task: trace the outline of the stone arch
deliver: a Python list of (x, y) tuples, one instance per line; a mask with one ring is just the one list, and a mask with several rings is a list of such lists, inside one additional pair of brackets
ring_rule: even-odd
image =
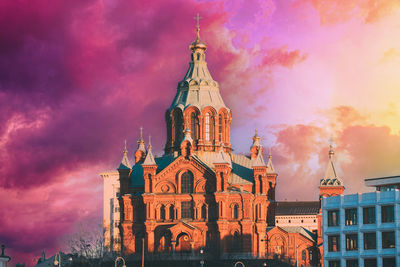
[(287, 253), (286, 251), (287, 241), (284, 235), (280, 233), (276, 233), (271, 236), (269, 240), (270, 240), (271, 248), (273, 256), (279, 258), (284, 258)]
[(191, 246), (192, 238), (190, 234), (186, 232), (182, 232), (178, 234), (176, 238), (176, 250), (180, 252), (190, 252), (191, 250)]
[(192, 80), (189, 82), (189, 86), (198, 85), (198, 82), (196, 80)]
[(175, 184), (169, 181), (161, 181), (155, 185), (155, 193), (175, 193), (177, 192)]
[(195, 184), (195, 188), (194, 192), (197, 193), (204, 193), (206, 190), (206, 188), (205, 188), (207, 180), (205, 179), (199, 179)]
[(185, 117), (185, 125), (189, 128), (191, 132), (191, 136), (194, 141), (197, 141), (200, 137), (200, 119), (199, 121), (200, 110), (195, 106), (190, 106), (184, 111)]
[(193, 191), (194, 193), (195, 185), (197, 182), (196, 176), (195, 175), (196, 171), (192, 166), (188, 166), (188, 167), (183, 168), (176, 172), (175, 178), (176, 190), (177, 188), (176, 193), (181, 193), (181, 179), (183, 174), (188, 171), (189, 173), (190, 171), (193, 176)]
[(183, 114), (182, 110), (180, 108), (176, 108), (172, 111), (171, 115), (172, 119), (172, 139), (175, 146), (179, 146), (179, 145), (183, 138), (184, 123)]
[(239, 219), (239, 209), (240, 207), (238, 203), (237, 202), (233, 202), (233, 204), (232, 202), (230, 206), (231, 210), (231, 218), (234, 219)]
[(166, 252), (170, 251), (171, 247), (171, 239), (172, 235), (170, 231), (168, 229), (162, 228), (157, 228), (155, 232), (155, 250), (158, 252)]
[(203, 132), (204, 140), (207, 142), (213, 142), (215, 139), (216, 118), (217, 113), (216, 112), (216, 110), (212, 107), (208, 106), (204, 108), (203, 108), (202, 112), (203, 118)]

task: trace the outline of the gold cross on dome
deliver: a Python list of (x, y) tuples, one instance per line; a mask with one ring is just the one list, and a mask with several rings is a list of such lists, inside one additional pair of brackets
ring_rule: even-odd
[(196, 17), (193, 18), (197, 21), (197, 25), (196, 26), (198, 30), (200, 28), (199, 23), (200, 19), (201, 19), (203, 18), (199, 16), (199, 13), (197, 13)]

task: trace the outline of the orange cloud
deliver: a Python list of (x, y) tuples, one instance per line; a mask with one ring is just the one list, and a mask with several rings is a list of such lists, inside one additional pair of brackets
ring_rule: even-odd
[(279, 175), (277, 193), (278, 199), (316, 199), (318, 192), (319, 181), (324, 175), (328, 159), (328, 139), (332, 133), (336, 136), (335, 143), (336, 150), (335, 159), (339, 172), (339, 176), (343, 179), (346, 189), (345, 194), (369, 191), (364, 185), (364, 179), (370, 177), (380, 177), (400, 174), (400, 134), (393, 134), (389, 127), (368, 124), (368, 117), (361, 114), (353, 107), (345, 106), (338, 106), (329, 112), (333, 114), (332, 121), (341, 126), (335, 128), (311, 125), (294, 125), (284, 127), (276, 132), (276, 144), (274, 148), (274, 164)]
[(320, 16), (321, 24), (332, 24), (346, 21), (352, 18), (357, 17), (361, 19), (366, 23), (371, 23), (377, 21), (382, 18), (395, 12), (396, 9), (400, 8), (400, 2), (397, 0), (343, 0), (332, 1), (318, 0), (300, 0), (294, 3), (294, 7), (298, 7), (310, 5), (317, 10)]
[(306, 54), (301, 54), (300, 50), (296, 50), (288, 51), (288, 50), (286, 46), (281, 46), (283, 47), (268, 50), (265, 57), (264, 57), (262, 61), (262, 65), (267, 65), (272, 66), (279, 65), (285, 67), (291, 68), (294, 64), (299, 63), (305, 60), (307, 56)]

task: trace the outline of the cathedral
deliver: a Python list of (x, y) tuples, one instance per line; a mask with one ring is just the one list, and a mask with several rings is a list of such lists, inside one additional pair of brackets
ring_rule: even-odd
[[(165, 114), (167, 137), (163, 157), (154, 157), (150, 142), (146, 145), (141, 132), (136, 150), (131, 159), (125, 147), (120, 167), (115, 171), (101, 173), (104, 183), (104, 210), (105, 244), (108, 249), (126, 255), (141, 255), (143, 248), (146, 255), (169, 254), (197, 255), (200, 251), (219, 258), (228, 258), (237, 255), (241, 257), (262, 258), (302, 258), (304, 263), (309, 263), (318, 244), (321, 217), (320, 202), (276, 202), (275, 193), (278, 176), (272, 163), (272, 155), (266, 155), (268, 160), (264, 160), (264, 151), (257, 132), (249, 143), (250, 148), (247, 156), (233, 153), (230, 135), (232, 112), (225, 104), (220, 93), (218, 82), (213, 79), (208, 69), (205, 52), (207, 47), (200, 37), (200, 29), (197, 25), (195, 39), (190, 46), (190, 61), (186, 76), (178, 83), (176, 95)], [(339, 180), (334, 183), (322, 182), (320, 187), (325, 195), (329, 195), (333, 189), (340, 191), (343, 186)], [(337, 179), (332, 160), (325, 178)], [(298, 218), (298, 223), (291, 225), (291, 218)], [(307, 220), (307, 227), (300, 224)], [(301, 208), (308, 205), (308, 209)]]

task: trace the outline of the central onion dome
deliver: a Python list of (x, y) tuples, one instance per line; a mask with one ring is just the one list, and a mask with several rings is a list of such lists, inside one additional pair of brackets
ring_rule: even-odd
[(200, 28), (198, 26), (196, 30), (197, 31), (196, 38), (191, 44), (189, 47), (193, 51), (197, 49), (201, 49), (201, 50), (205, 51), (207, 48), (206, 44), (201, 40), (199, 32), (200, 32)]
[(208, 69), (205, 57), (205, 52), (208, 46), (200, 39), (200, 28), (197, 24), (196, 31), (196, 37), (189, 47), (191, 51), (191, 60), (187, 71), (184, 78), (178, 83), (177, 92), (171, 105), (166, 113), (167, 131), (167, 143), (165, 149), (165, 153), (170, 153), (180, 150), (180, 145), (183, 139), (183, 132), (185, 128), (190, 129), (194, 150), (209, 151), (218, 152), (221, 145), (226, 152), (231, 151), (230, 136), (231, 110), (225, 104), (221, 96), (218, 83), (212, 77)]

